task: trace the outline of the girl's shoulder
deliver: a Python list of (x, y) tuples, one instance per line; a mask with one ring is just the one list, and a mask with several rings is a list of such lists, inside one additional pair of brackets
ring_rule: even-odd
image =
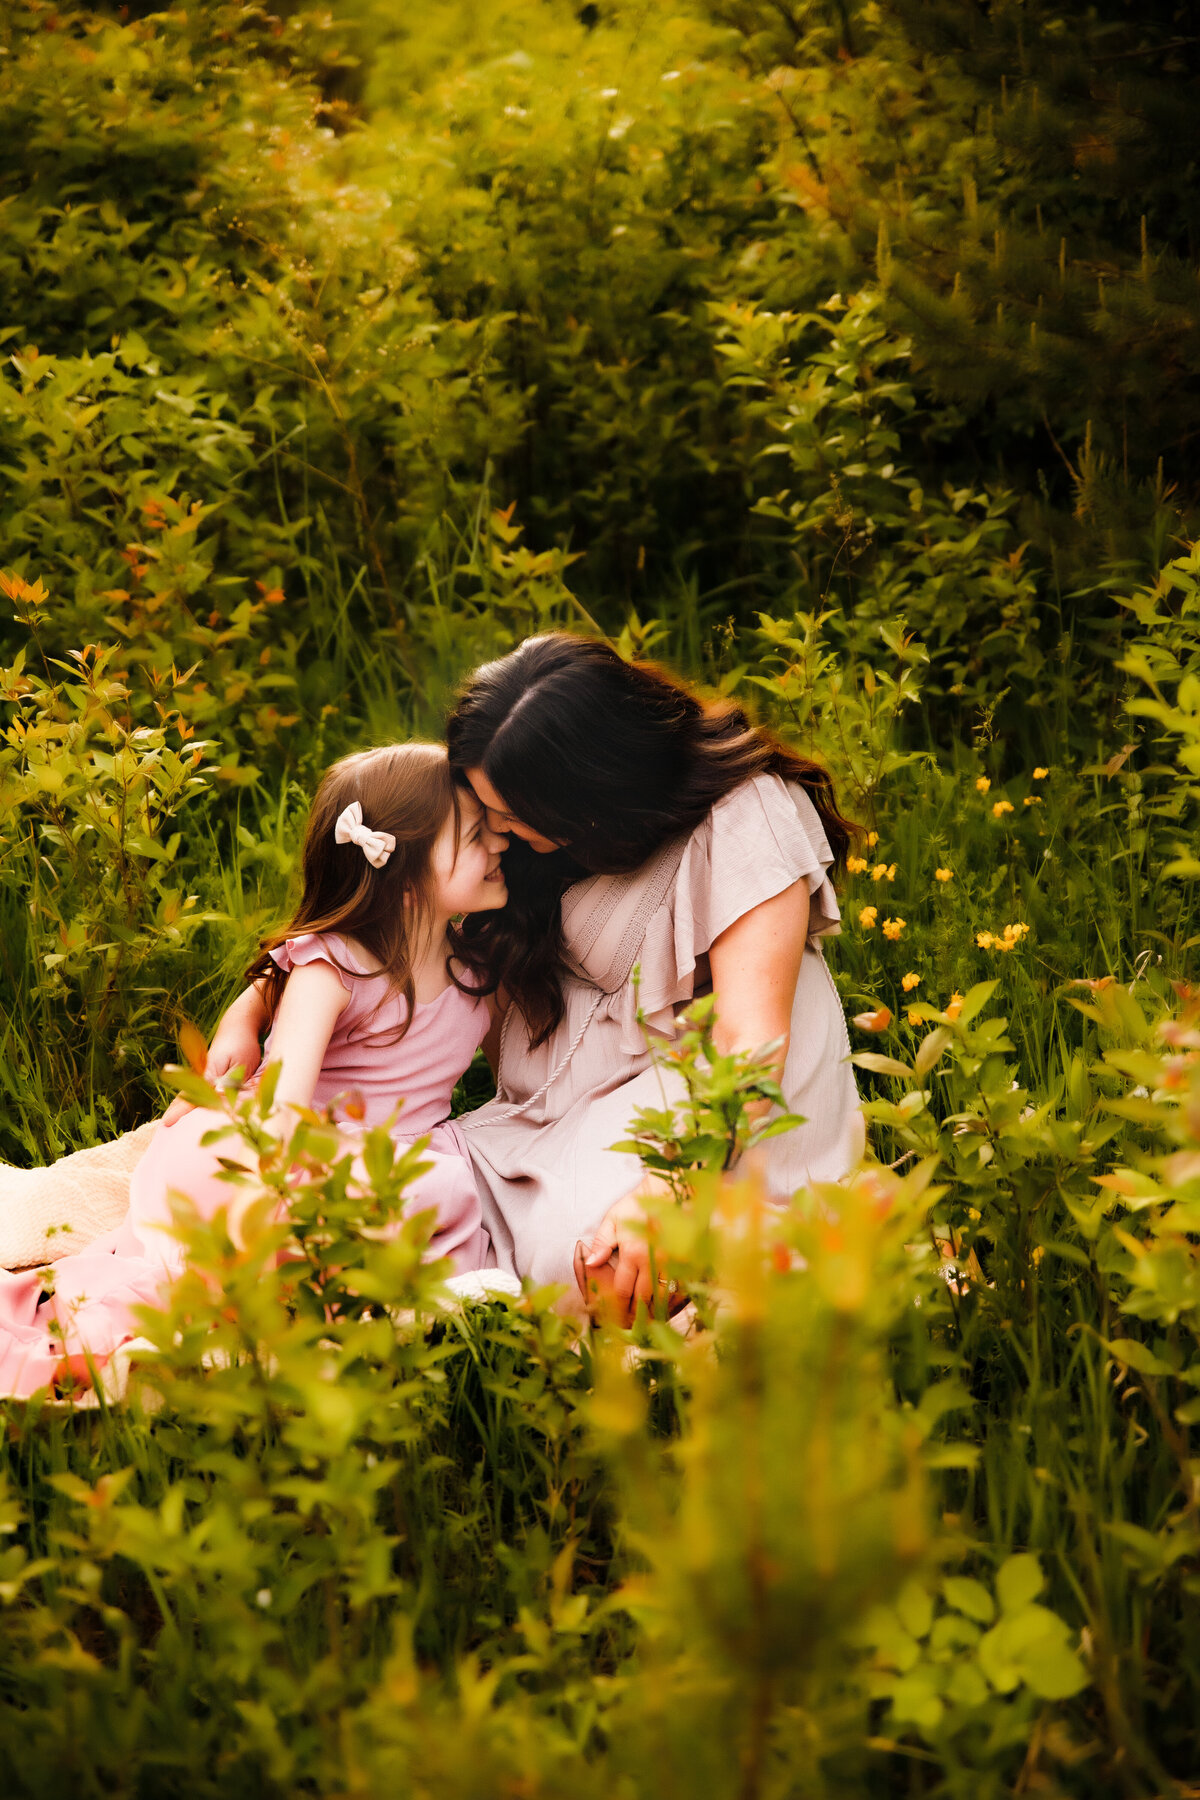
[(271, 959), (287, 974), (293, 969), (322, 961), (333, 967), (348, 990), (354, 988), (350, 977), (368, 975), (375, 972), (365, 952), (353, 940), (331, 932), (316, 933), (306, 932), (293, 935), (270, 951)]

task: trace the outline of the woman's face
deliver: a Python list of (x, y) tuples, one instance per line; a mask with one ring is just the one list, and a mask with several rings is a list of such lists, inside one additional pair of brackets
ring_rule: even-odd
[(515, 835), (526, 841), (536, 853), (545, 854), (562, 847), (561, 843), (543, 836), (522, 822), (507, 810), (503, 799), (480, 767), (466, 769), (466, 776), (477, 798), (486, 812), (487, 824), (495, 834)]
[(432, 865), (437, 909), (450, 917), (499, 908), (507, 902), (507, 890), (499, 858), (508, 840), (490, 827), (486, 812), (471, 794), (458, 791), (457, 847), (454, 813), (448, 817), (433, 848)]

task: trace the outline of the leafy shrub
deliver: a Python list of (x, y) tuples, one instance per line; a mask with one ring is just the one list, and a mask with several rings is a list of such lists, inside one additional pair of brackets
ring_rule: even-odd
[[(181, 832), (172, 828), (181, 809), (207, 786), (206, 749), (177, 711), (161, 704), (157, 726), (138, 723), (129, 688), (114, 668), (115, 649), (89, 646), (63, 665), (65, 681), (46, 658), (30, 667), (23, 651), (0, 677), (0, 699), (9, 710), (0, 753), (0, 792), (3, 808), (3, 894), (10, 923), (8, 980), (21, 997), (24, 1028), (39, 1047), (36, 1063), (10, 1029), (8, 1091), (19, 1107), (22, 1084), (37, 1090), (46, 1081), (79, 1098), (88, 1111), (103, 1094), (105, 1129), (116, 1129), (149, 1047), (160, 1040), (164, 960), (187, 947), (206, 915), (178, 879)], [(4, 588), (33, 610), (46, 598), (44, 589), (8, 579)], [(157, 690), (168, 703), (172, 690), (164, 681)]]

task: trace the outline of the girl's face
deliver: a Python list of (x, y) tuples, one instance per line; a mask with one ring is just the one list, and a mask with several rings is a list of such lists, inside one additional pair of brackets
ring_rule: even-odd
[(504, 801), (480, 767), (466, 769), (466, 776), (478, 800), (486, 811), (488, 825), (495, 834), (503, 835), (506, 843), (509, 832), (525, 840), (535, 852), (545, 855), (563, 846), (559, 843), (542, 835), (523, 823), (506, 809)]
[(508, 838), (491, 828), (487, 814), (472, 794), (458, 790), (457, 851), (455, 846), (456, 822), (453, 812), (448, 816), (435, 843), (431, 859), (434, 903), (439, 914), (448, 917), (504, 907), (508, 896), (500, 860)]

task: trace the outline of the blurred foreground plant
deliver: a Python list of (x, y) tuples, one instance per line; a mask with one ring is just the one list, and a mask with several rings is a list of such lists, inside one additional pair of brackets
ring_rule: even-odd
[[(664, 1105), (660, 1108), (638, 1108), (631, 1122), (631, 1136), (611, 1148), (639, 1156), (646, 1169), (662, 1177), (677, 1201), (689, 1197), (697, 1170), (729, 1171), (743, 1153), (803, 1123), (799, 1116), (788, 1112), (778, 1078), (779, 1039), (748, 1053), (722, 1053), (716, 1045), (716, 997), (710, 994), (693, 1001), (676, 1019), (676, 1035), (668, 1046), (651, 1041), (662, 1084)], [(779, 1110), (752, 1123), (750, 1110), (760, 1111), (763, 1100)], [(681, 1100), (672, 1106), (667, 1090), (681, 1091)]]

